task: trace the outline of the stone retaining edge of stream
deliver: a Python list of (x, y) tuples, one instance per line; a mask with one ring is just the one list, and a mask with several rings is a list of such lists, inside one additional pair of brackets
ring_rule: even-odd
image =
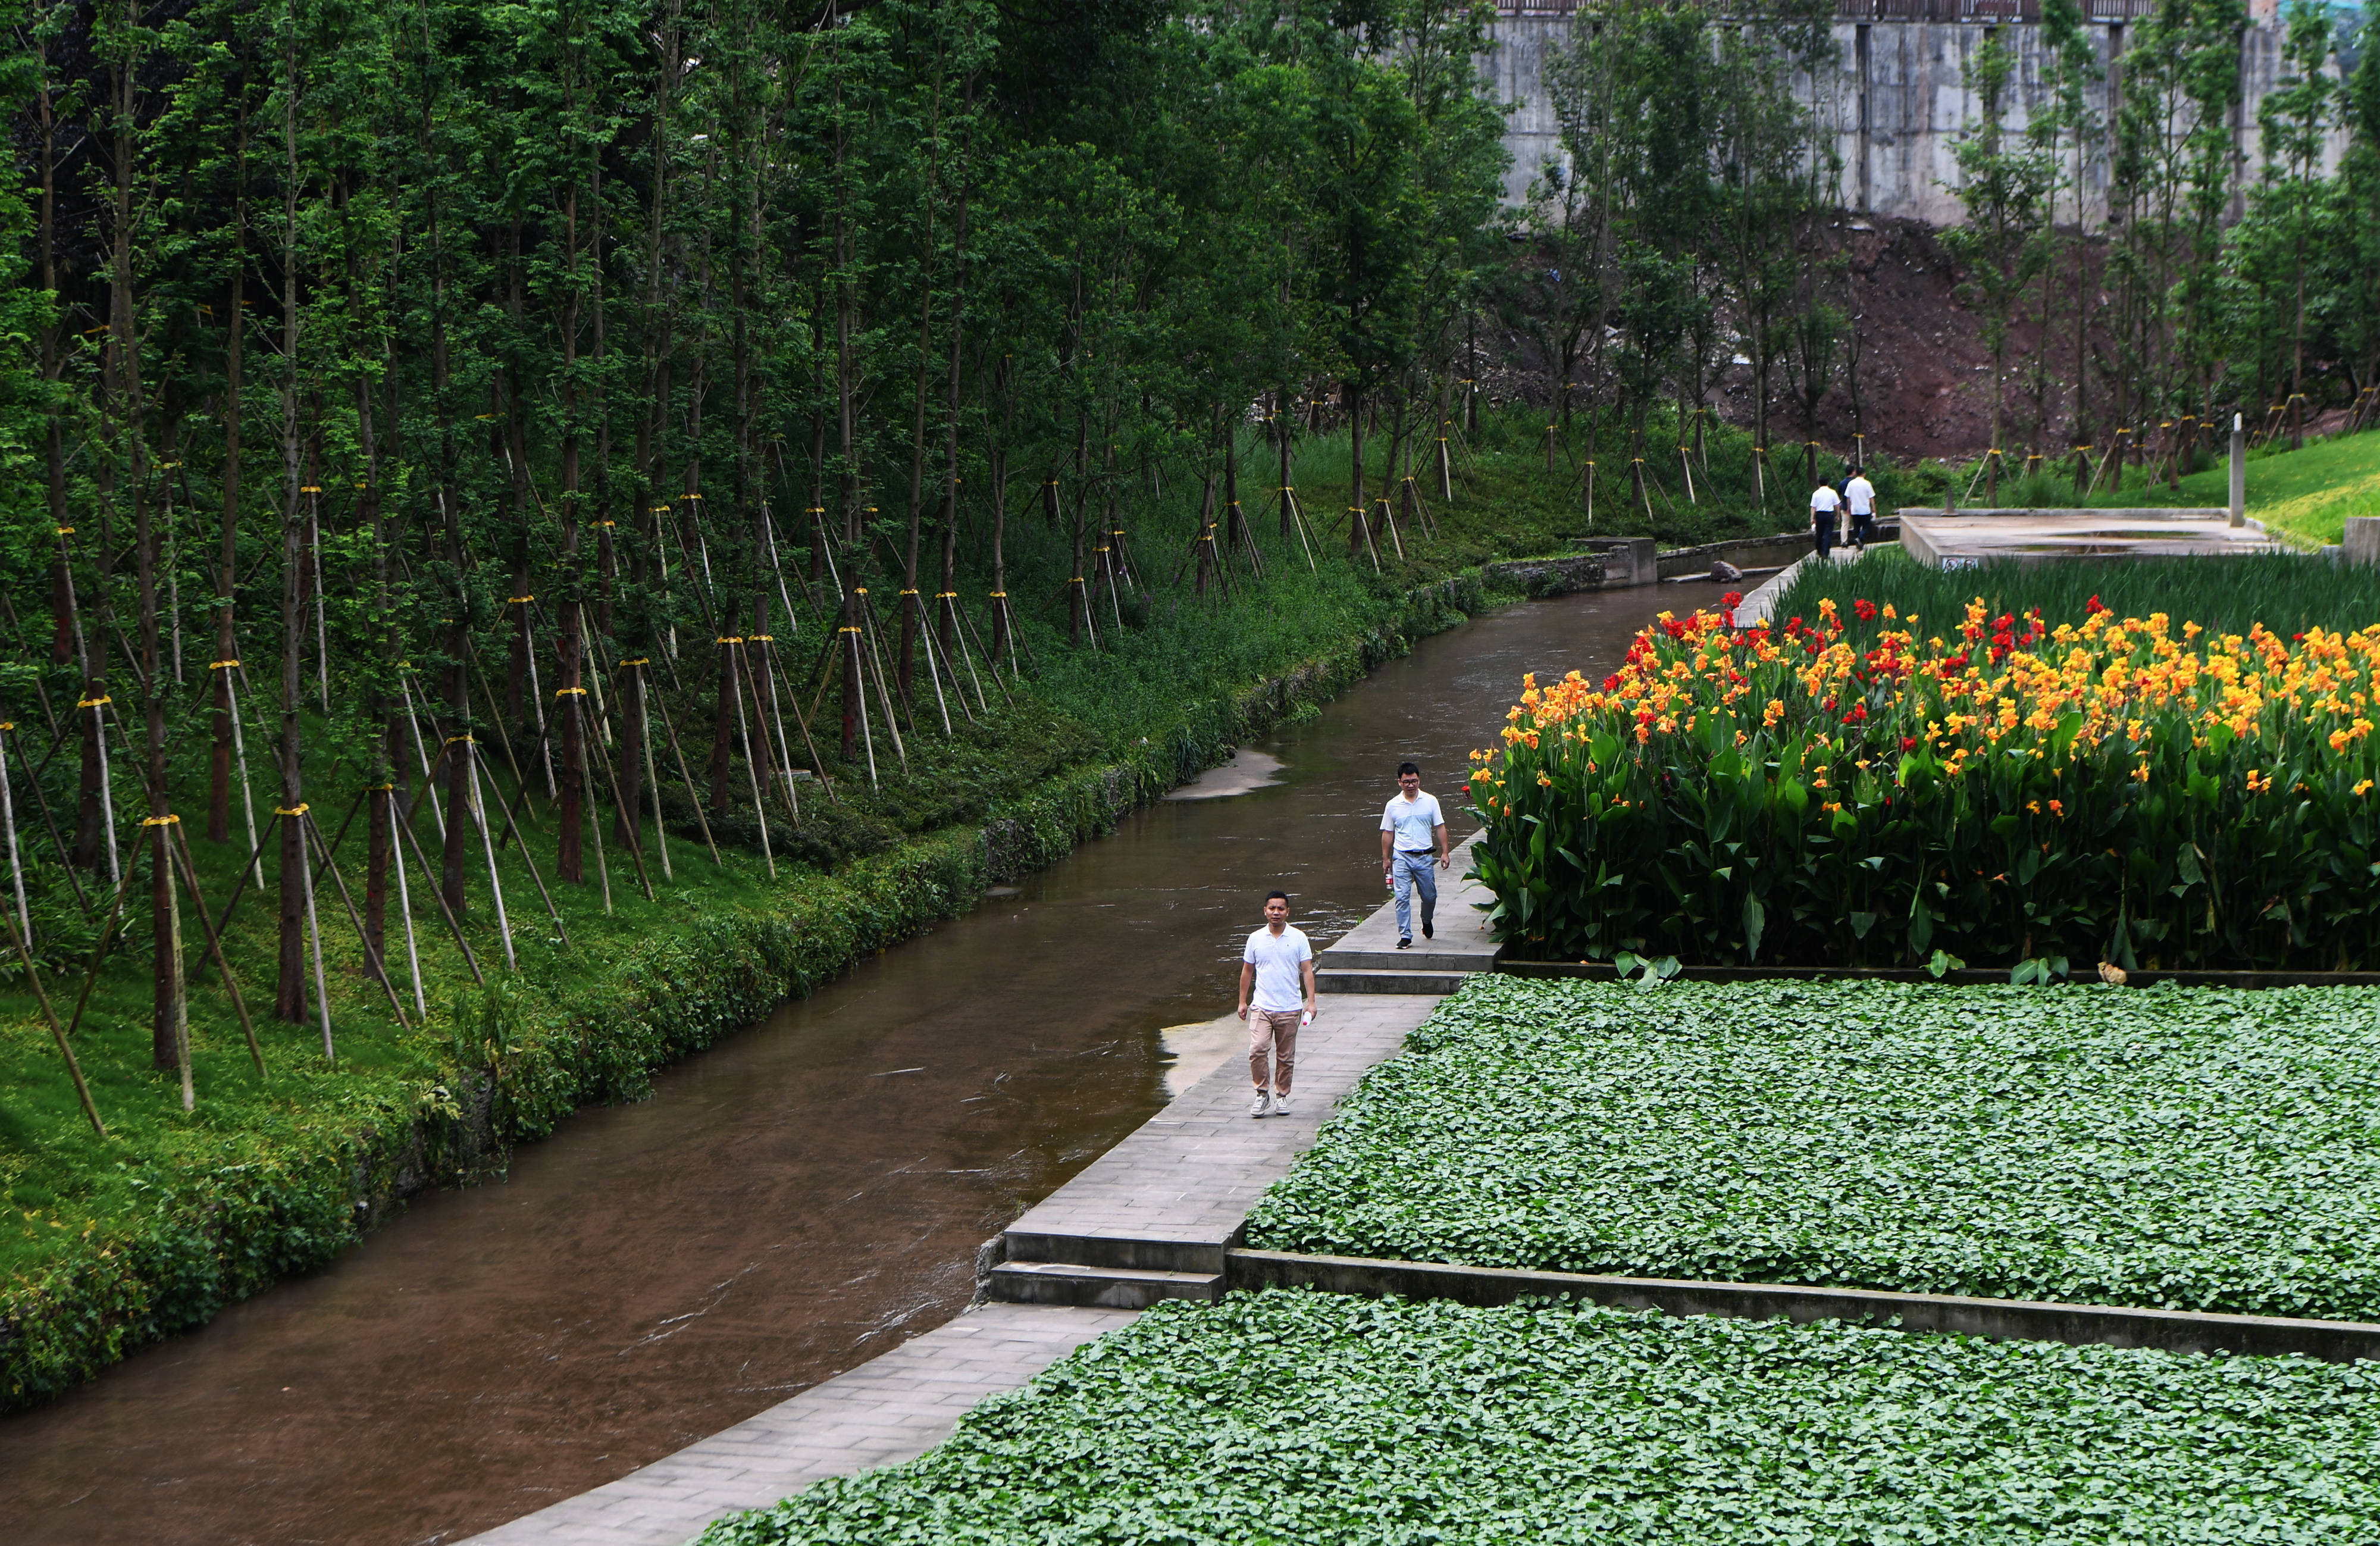
[(2336, 1363), (2380, 1358), (2380, 1324), (2083, 1304), (2023, 1301), (1809, 1285), (1666, 1280), (1237, 1249), (1225, 1252), (1225, 1284), (1232, 1289), (1293, 1287), (1362, 1296), (1450, 1300), (1477, 1307), (1505, 1306), (1524, 1296), (1573, 1296), (1609, 1307), (1744, 1319), (1894, 1323), (1902, 1331), (2184, 1352), (2265, 1356), (2301, 1355)]
[[(1077, 767), (982, 825), (922, 834), (824, 878), (843, 897), (787, 895), (783, 907), (716, 920), (701, 946), (656, 963), (635, 1004), (573, 1012), (542, 1027), (508, 1027), (501, 1069), (449, 1068), (406, 1110), (392, 1105), (356, 1124), (308, 1132), (260, 1186), (252, 1164), (178, 1177), (182, 1189), (133, 1228), (92, 1232), (42, 1272), (0, 1286), (0, 1413), (33, 1406), (86, 1382), (141, 1346), (204, 1324), (222, 1309), (287, 1277), (323, 1267), (406, 1199), (433, 1187), (471, 1184), (497, 1174), (512, 1143), (546, 1137), (578, 1103), (638, 1097), (649, 1076), (833, 979), (857, 960), (973, 908), (989, 887), (1055, 863), (1081, 843), (1111, 833), (1124, 815), (1221, 761), (1232, 746), (1303, 709), (1327, 700), (1418, 639), (1451, 627), (1489, 605), (1488, 580), (1475, 568), (1405, 591), (1374, 626), (1214, 705), (1186, 704), (1184, 721), (1136, 756), (1117, 763)], [(656, 958), (686, 941), (676, 930), (652, 943)]]

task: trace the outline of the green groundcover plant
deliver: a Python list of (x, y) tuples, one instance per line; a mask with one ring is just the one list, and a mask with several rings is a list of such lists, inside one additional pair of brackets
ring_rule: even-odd
[(1425, 1543), (1882, 1543), (2338, 1542), (2380, 1539), (2380, 1371), (2294, 1359), (2228, 1358), (2023, 1342), (1990, 1343), (1853, 1326), (1675, 1318), (1547, 1300), (1492, 1309), (1274, 1290), (1205, 1306), (1169, 1302), (965, 1418), (951, 1441), (912, 1463), (822, 1483), (772, 1508), (714, 1524), (701, 1546), (802, 1542)]
[(1260, 1248), (1686, 1279), (1770, 1282), (2380, 1321), (2380, 996), (2367, 991), (1959, 987), (1865, 982), (1633, 986), (1475, 978), (1410, 1038), (1405, 1054), (1377, 1067), (1250, 1219), (1248, 1243)]

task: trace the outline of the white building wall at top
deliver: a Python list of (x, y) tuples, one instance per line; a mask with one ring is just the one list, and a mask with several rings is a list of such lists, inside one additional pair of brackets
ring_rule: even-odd
[[(1835, 25), (1840, 65), (1816, 84), (1816, 111), (1832, 125), (1841, 164), (1840, 202), (1852, 210), (1947, 225), (1962, 218), (1952, 145), (1959, 131), (1980, 109), (1965, 84), (1966, 63), (1987, 31), (1979, 22), (1875, 21)], [(1508, 201), (1518, 205), (1545, 161), (1564, 159), (1560, 128), (1545, 81), (1548, 64), (1569, 45), (1572, 16), (1503, 15), (1494, 23), (1495, 46), (1479, 63), (1499, 101), (1516, 104), (1507, 120), (1506, 143), (1512, 156), (1504, 191)], [(2241, 47), (2242, 103), (2231, 129), (2240, 185), (2253, 184), (2261, 162), (2256, 108), (2280, 78), (2282, 30), (2267, 21), (2250, 27)], [(2046, 95), (2043, 31), (2036, 23), (2000, 23), (2019, 58), (2007, 124), (2019, 129)], [(2104, 125), (2110, 93), (2120, 79), (2120, 56), (2132, 23), (2092, 23), (2090, 30), (2102, 69), (2091, 91), (2092, 108)], [(2091, 226), (2103, 225), (2107, 213), (2107, 145), (2104, 132), (2086, 151), (2082, 181), (2082, 214)], [(2334, 131), (2325, 162), (2334, 168), (2345, 147), (2343, 131)], [(2060, 191), (2059, 223), (2073, 220), (2073, 192)], [(1813, 83), (1803, 77), (1796, 86), (1808, 101)]]

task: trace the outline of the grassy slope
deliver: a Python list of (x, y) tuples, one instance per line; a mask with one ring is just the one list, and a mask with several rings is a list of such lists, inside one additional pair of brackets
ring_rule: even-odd
[[(2247, 467), (2248, 514), (2281, 538), (2308, 548), (2340, 541), (2346, 517), (2380, 515), (2380, 433), (2368, 432), (2313, 442), (2293, 453), (2279, 440), (2251, 452)], [(2097, 493), (2085, 503), (2097, 508), (2155, 505), (2217, 507), (2228, 505), (2228, 466), (2218, 457), (2212, 466), (2181, 478), (2178, 489), (2152, 480), (2142, 468), (2127, 468), (2123, 488)], [(2077, 504), (2070, 472), (2004, 482), (1998, 502), (2004, 505), (2070, 506)], [(1939, 479), (1936, 479), (1924, 502), (1939, 502)], [(1979, 488), (1961, 504), (1982, 504)]]

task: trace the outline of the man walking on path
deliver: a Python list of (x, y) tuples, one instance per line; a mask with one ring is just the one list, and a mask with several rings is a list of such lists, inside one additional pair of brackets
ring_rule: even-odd
[(1432, 858), (1439, 869), (1451, 865), (1444, 818), (1435, 797), (1421, 792), (1419, 770), (1415, 762), (1402, 762), (1398, 769), (1399, 794), (1389, 801), (1380, 824), (1384, 883), (1394, 889), (1400, 950), (1412, 947), (1412, 895), (1417, 888), (1422, 897), (1422, 932), (1424, 939), (1434, 937), (1434, 914), (1438, 893)]
[(1838, 512), (1841, 505), (1841, 498), (1831, 486), (1822, 481), (1811, 492), (1810, 505), (1817, 556), (1824, 562), (1830, 556), (1838, 526)]
[(1855, 470), (1842, 493), (1850, 515), (1851, 541), (1859, 547), (1863, 554), (1873, 537), (1876, 499), (1875, 488), (1862, 470)]
[(1264, 905), (1266, 926), (1251, 934), (1245, 948), (1236, 1014), (1250, 1026), (1249, 1063), (1256, 1091), (1252, 1117), (1291, 1114), (1291, 1095), (1297, 1035), (1302, 1023), (1310, 1023), (1316, 1009), (1314, 955), (1306, 935), (1288, 923), (1291, 904), (1285, 892), (1269, 892)]

